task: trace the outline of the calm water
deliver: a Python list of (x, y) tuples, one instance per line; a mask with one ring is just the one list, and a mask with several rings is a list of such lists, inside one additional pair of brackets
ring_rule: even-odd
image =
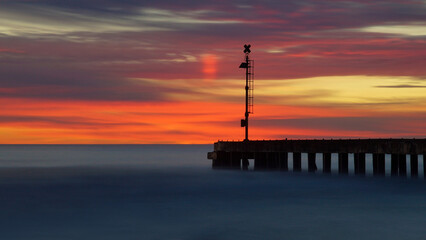
[(210, 161), (206, 160), (206, 152), (213, 150), (211, 145), (171, 145), (25, 146), (4, 146), (0, 147), (0, 239), (64, 240), (71, 239), (268, 239), (423, 239), (426, 235), (426, 181), (422, 179), (404, 178), (344, 176), (285, 172), (223, 171), (211, 170)]

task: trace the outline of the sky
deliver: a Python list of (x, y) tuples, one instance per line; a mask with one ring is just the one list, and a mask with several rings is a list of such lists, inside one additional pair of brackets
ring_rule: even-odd
[(275, 0), (253, 1), (228, 0), (184, 1), (160, 0), (151, 1), (123, 0), (0, 0), (0, 144), (201, 144), (224, 140), (243, 140), (245, 131), (240, 126), (240, 119), (244, 117), (244, 70), (237, 68), (244, 59), (243, 44), (251, 44), (251, 57), (255, 64), (254, 112), (250, 117), (249, 139), (395, 138), (426, 138), (426, 1), (422, 0), (323, 0)]

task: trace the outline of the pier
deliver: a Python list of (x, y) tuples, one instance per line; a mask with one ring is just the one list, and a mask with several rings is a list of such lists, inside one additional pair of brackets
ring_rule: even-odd
[[(212, 168), (240, 169), (248, 170), (250, 160), (254, 160), (254, 170), (279, 170), (286, 171), (290, 169), (296, 172), (304, 171), (302, 162), (304, 158), (305, 170), (312, 172), (318, 172), (318, 162), (323, 172), (332, 172), (332, 166), (337, 167), (339, 173), (346, 174), (353, 170), (354, 174), (365, 175), (367, 167), (372, 168), (374, 175), (386, 175), (386, 169), (391, 176), (406, 176), (409, 168), (409, 176), (419, 176), (419, 166), (422, 166), (421, 172), (425, 177), (426, 169), (425, 157), (426, 153), (426, 139), (369, 139), (291, 140), (249, 140), (248, 131), (250, 114), (253, 114), (254, 91), (254, 60), (250, 58), (250, 44), (244, 44), (244, 61), (240, 64), (239, 68), (245, 69), (245, 110), (244, 119), (241, 119), (241, 127), (244, 127), (244, 141), (219, 141), (214, 144), (214, 151), (208, 153), (207, 157), (212, 160)], [(367, 156), (370, 161), (367, 166)]]
[[(351, 162), (355, 174), (366, 174), (366, 156), (371, 153), (372, 163), (372, 167), (374, 175), (385, 175), (385, 166), (390, 167), (390, 174), (394, 176), (407, 176), (407, 165), (409, 166), (410, 176), (416, 176), (419, 172), (419, 161), (423, 158), (423, 173), (426, 173), (426, 165), (425, 161), (426, 149), (426, 139), (348, 139), (346, 140), (260, 140), (238, 141), (219, 141), (214, 144), (214, 151), (207, 154), (208, 159), (212, 159), (212, 167), (216, 169), (248, 169), (250, 159), (254, 160), (254, 170), (279, 170), (286, 171), (291, 168), (296, 172), (302, 171), (302, 154), (306, 154), (307, 158), (307, 171), (312, 172), (318, 171), (317, 163), (322, 163), (322, 172), (331, 172), (332, 160), (332, 154), (337, 157), (338, 172), (344, 174), (349, 172), (349, 162)], [(390, 154), (390, 161), (385, 161), (385, 154)], [(349, 161), (349, 155), (351, 155), (351, 161)], [(291, 159), (292, 165), (289, 164)]]

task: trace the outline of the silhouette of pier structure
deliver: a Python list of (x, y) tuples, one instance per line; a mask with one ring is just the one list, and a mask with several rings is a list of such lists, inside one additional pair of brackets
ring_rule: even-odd
[[(332, 153), (337, 159), (338, 173), (348, 173), (349, 169), (349, 162), (353, 163), (354, 174), (366, 174), (366, 156), (372, 154), (372, 167), (374, 175), (385, 175), (385, 166), (390, 167), (390, 174), (394, 176), (403, 176), (407, 175), (407, 164), (409, 168), (411, 176), (416, 176), (419, 172), (418, 166), (423, 165), (423, 173), (426, 173), (426, 165), (425, 161), (426, 149), (426, 139), (348, 139), (346, 140), (287, 140), (235, 141), (219, 141), (214, 144), (214, 151), (208, 153), (208, 159), (212, 159), (212, 168), (241, 169), (248, 169), (248, 159), (254, 159), (254, 170), (279, 170), (286, 171), (291, 168), (296, 172), (302, 171), (302, 153), (307, 155), (307, 169), (310, 173), (318, 171), (318, 163), (322, 163), (322, 171), (326, 173), (331, 172), (332, 160)], [(390, 154), (390, 161), (385, 161), (385, 154)], [(419, 163), (423, 155), (423, 164)], [(351, 161), (348, 160), (351, 154)], [(290, 159), (292, 162), (292, 167), (290, 164)]]
[[(337, 157), (338, 173), (349, 173), (349, 161), (353, 166), (354, 174), (366, 174), (366, 157), (371, 153), (373, 174), (378, 175), (384, 175), (386, 171), (386, 166), (390, 167), (390, 174), (394, 176), (398, 175), (403, 176), (407, 175), (407, 166), (409, 167), (411, 176), (415, 176), (419, 174), (419, 165), (423, 166), (423, 175), (426, 175), (426, 139), (357, 139), (335, 140), (273, 140), (253, 141), (248, 138), (249, 115), (253, 113), (254, 67), (254, 61), (249, 58), (251, 44), (244, 46), (244, 60), (239, 67), (245, 69), (245, 118), (241, 120), (241, 127), (245, 127), (245, 137), (244, 141), (219, 141), (214, 144), (214, 151), (208, 153), (208, 159), (212, 159), (212, 168), (244, 169), (248, 169), (250, 159), (254, 159), (254, 170), (290, 170), (290, 166), (295, 172), (302, 171), (302, 154), (307, 154), (307, 170), (310, 172), (318, 171), (317, 162), (322, 160), (322, 172), (332, 172), (332, 155)], [(390, 160), (386, 162), (386, 154), (390, 154)], [(318, 154), (323, 156), (317, 159)], [(419, 164), (421, 159), (423, 159), (423, 163)], [(291, 167), (289, 161), (293, 161)]]

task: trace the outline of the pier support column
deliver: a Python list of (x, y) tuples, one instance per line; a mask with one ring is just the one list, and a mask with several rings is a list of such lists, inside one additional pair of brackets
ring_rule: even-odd
[(339, 153), (339, 163), (338, 165), (339, 169), (339, 173), (347, 174), (348, 172), (348, 153)]
[(302, 171), (301, 170), (301, 152), (293, 152), (293, 171), (298, 172)]
[(378, 174), (383, 175), (385, 175), (385, 154), (379, 154), (378, 157)]
[(226, 153), (222, 151), (218, 151), (217, 153), (216, 151), (216, 160), (215, 158), (212, 162), (212, 167), (213, 169), (217, 169), (224, 168), (225, 166)]
[(280, 153), (278, 152), (274, 152), (275, 166), (274, 170), (275, 168), (275, 170), (279, 170), (280, 166)]
[(254, 170), (258, 170), (259, 169), (259, 165), (258, 154), (255, 154), (254, 161)]
[(242, 160), (241, 161), (242, 165), (242, 169), (244, 170), (248, 170), (249, 165), (248, 154), (249, 153), (243, 152), (241, 155)]
[(259, 153), (255, 153), (255, 158), (254, 169), (257, 170), (264, 170), (266, 167), (266, 153), (260, 152)]
[(411, 154), (410, 157), (410, 162), (411, 176), (418, 176), (418, 155), (416, 154)]
[(378, 154), (374, 153), (372, 154), (373, 162), (373, 175), (378, 175)]
[(230, 168), (235, 169), (241, 169), (241, 153), (237, 152), (229, 152), (231, 153), (227, 153), (229, 154)]
[(401, 176), (405, 176), (407, 175), (406, 160), (406, 154), (399, 154), (398, 160), (399, 170), (399, 175)]
[(378, 175), (379, 169), (379, 160), (377, 154), (378, 153), (373, 153), (373, 175)]
[(271, 170), (277, 170), (279, 166), (279, 153), (277, 152), (272, 152), (268, 154), (268, 164), (267, 168)]
[(271, 153), (270, 152), (266, 152), (265, 155), (265, 169), (271, 169), (271, 168), (273, 164), (273, 157)]
[(373, 174), (376, 175), (385, 175), (385, 154), (380, 154), (374, 153), (373, 156)]
[(226, 152), (225, 151), (223, 161), (223, 165), (221, 165), (225, 168), (233, 168), (232, 157), (230, 152)]
[(355, 153), (354, 156), (354, 166), (355, 174), (364, 175), (365, 175), (365, 168), (366, 160), (365, 162), (366, 156), (366, 154), (364, 153)]
[(426, 178), (426, 153), (425, 153), (421, 156), (423, 156), (423, 177)]
[(226, 152), (222, 151), (218, 151), (217, 153), (217, 157), (214, 161), (213, 159), (212, 166), (214, 168), (224, 168), (237, 169), (241, 169), (241, 153)]
[(311, 172), (315, 172), (317, 170), (316, 161), (316, 153), (308, 153), (308, 171)]
[(286, 152), (280, 152), (279, 155), (279, 169), (284, 171), (288, 171), (288, 153)]
[(326, 173), (330, 173), (331, 171), (331, 153), (323, 153), (323, 172)]
[(396, 176), (398, 175), (399, 161), (399, 154), (392, 154), (391, 157), (391, 174), (392, 176)]
[(213, 169), (217, 169), (221, 168), (221, 160), (219, 159), (216, 159), (212, 160), (212, 167)]

